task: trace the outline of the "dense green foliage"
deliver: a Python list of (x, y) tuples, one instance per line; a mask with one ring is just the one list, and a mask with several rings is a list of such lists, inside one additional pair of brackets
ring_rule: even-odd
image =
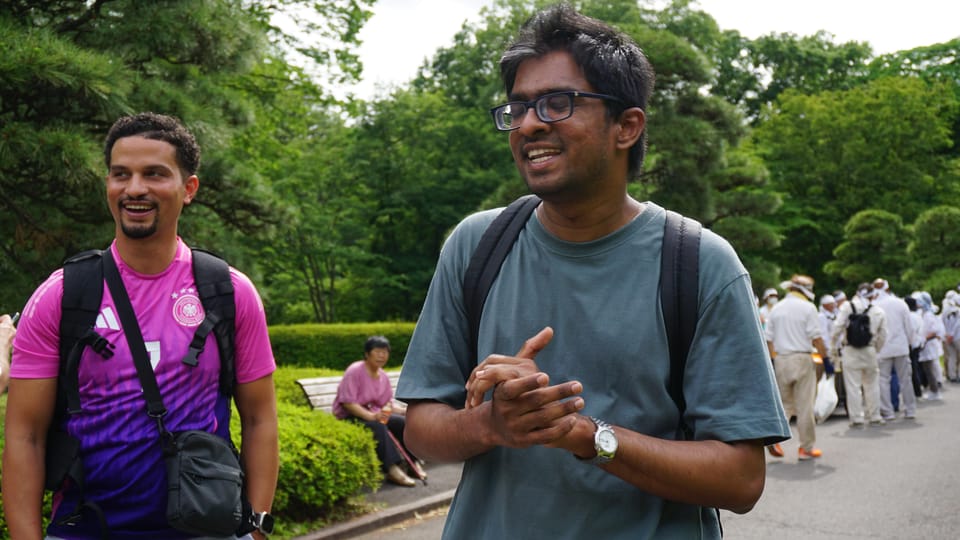
[[(100, 142), (108, 126), (119, 114), (150, 109), (177, 115), (196, 131), (204, 150), (199, 198), (185, 213), (180, 233), (189, 243), (220, 252), (258, 283), (271, 324), (416, 319), (442, 242), (452, 226), (469, 212), (506, 203), (525, 191), (512, 164), (506, 136), (493, 130), (487, 110), (504, 99), (496, 62), (517, 28), (545, 0), (497, 0), (421, 66), (410, 82), (366, 102), (334, 99), (332, 88), (361, 74), (354, 49), (373, 0), (332, 1), (171, 0), (163, 3), (110, 0), (86, 2), (17, 0), (0, 5), (0, 225), (6, 233), (0, 240), (0, 311), (20, 310), (29, 292), (70, 253), (108, 244), (113, 227), (103, 202)], [(584, 0), (572, 2), (584, 12), (609, 21), (634, 37), (650, 57), (658, 76), (648, 113), (649, 157), (630, 193), (695, 217), (733, 243), (760, 291), (796, 271), (815, 276), (818, 289), (850, 288), (874, 271), (904, 289), (944, 287), (954, 275), (907, 248), (908, 237), (883, 247), (899, 265), (880, 264), (882, 257), (852, 261), (847, 231), (864, 234), (863, 223), (846, 223), (863, 211), (876, 209), (900, 217), (907, 235), (925, 210), (958, 204), (960, 112), (960, 73), (956, 61), (960, 40), (875, 57), (865, 43), (835, 43), (829, 34), (771, 34), (748, 40), (734, 29), (722, 29), (691, 1)], [(161, 32), (141, 33), (143, 20)]]

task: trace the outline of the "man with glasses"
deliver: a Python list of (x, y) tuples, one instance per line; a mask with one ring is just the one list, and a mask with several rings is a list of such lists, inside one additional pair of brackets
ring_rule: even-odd
[[(761, 495), (765, 476), (764, 446), (790, 437), (758, 321), (748, 274), (727, 242), (706, 230), (701, 238), (698, 322), (683, 378), (684, 415), (670, 396), (668, 343), (659, 304), (659, 269), (665, 210), (653, 203), (636, 201), (627, 194), (627, 181), (639, 173), (645, 148), (646, 108), (655, 75), (639, 47), (623, 33), (561, 4), (538, 13), (526, 23), (499, 63), (509, 102), (491, 110), (496, 128), (508, 132), (514, 160), (530, 191), (542, 199), (510, 251), (486, 299), (475, 357), (471, 350), (463, 295), (464, 271), (481, 235), (499, 211), (480, 212), (460, 223), (443, 248), (424, 308), (409, 346), (397, 395), (409, 403), (405, 438), (412, 451), (429, 461), (465, 461), (461, 482), (446, 522), (444, 538), (720, 538), (717, 507), (746, 513)], [(679, 431), (681, 420), (691, 429), (686, 441)]]

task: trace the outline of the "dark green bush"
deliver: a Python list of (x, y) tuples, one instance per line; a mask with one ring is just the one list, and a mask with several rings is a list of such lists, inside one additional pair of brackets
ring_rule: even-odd
[(328, 413), (279, 402), (281, 463), (273, 511), (281, 524), (284, 520), (297, 521), (317, 518), (340, 502), (366, 488), (377, 489), (383, 480), (375, 450), (375, 442), (369, 430), (363, 426), (339, 420)]
[(275, 325), (269, 328), (271, 342), (278, 366), (320, 367), (343, 370), (352, 362), (362, 358), (364, 341), (371, 335), (385, 335), (391, 342), (391, 354), (388, 366), (396, 367), (401, 365), (406, 353), (415, 324), (411, 322), (379, 322), (373, 323)]

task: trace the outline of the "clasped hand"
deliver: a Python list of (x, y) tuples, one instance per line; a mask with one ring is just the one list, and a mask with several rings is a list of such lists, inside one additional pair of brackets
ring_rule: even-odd
[(548, 326), (526, 341), (516, 356), (490, 355), (473, 370), (465, 386), (467, 391), (465, 409), (471, 409), (483, 406), (486, 392), (493, 389), (489, 405), (491, 426), (499, 445), (511, 447), (525, 447), (535, 445), (544, 445), (554, 447), (573, 447), (563, 439), (575, 428), (579, 416), (577, 412), (583, 408), (585, 400), (576, 396), (582, 392), (582, 384), (574, 380), (551, 386), (548, 374), (539, 370), (534, 358), (553, 338), (553, 330)]

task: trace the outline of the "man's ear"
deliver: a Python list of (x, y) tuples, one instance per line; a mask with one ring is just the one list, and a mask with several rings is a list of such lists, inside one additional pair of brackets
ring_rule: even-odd
[(643, 134), (645, 127), (645, 114), (643, 110), (638, 107), (631, 107), (622, 112), (619, 119), (619, 128), (617, 138), (617, 144), (618, 148), (627, 149), (631, 148)]
[(191, 203), (197, 192), (199, 187), (199, 180), (196, 175), (192, 175), (185, 180), (185, 190), (184, 205), (188, 205)]

